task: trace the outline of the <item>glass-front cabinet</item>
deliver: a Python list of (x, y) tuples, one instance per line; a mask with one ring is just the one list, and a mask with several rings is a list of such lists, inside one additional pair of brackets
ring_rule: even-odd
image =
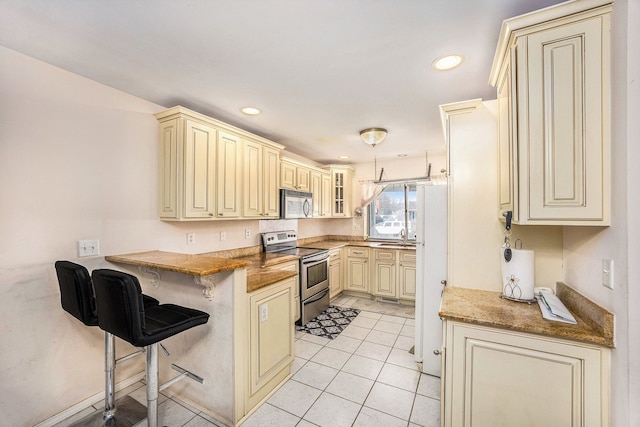
[(332, 211), (331, 215), (334, 217), (352, 217), (352, 184), (354, 171), (351, 167), (341, 166), (331, 166), (332, 190)]

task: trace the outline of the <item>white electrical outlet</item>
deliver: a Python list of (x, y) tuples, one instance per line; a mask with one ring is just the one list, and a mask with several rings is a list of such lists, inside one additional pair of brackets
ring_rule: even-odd
[(265, 303), (261, 305), (260, 306), (260, 321), (263, 322), (267, 321), (268, 319), (268, 305), (269, 304)]
[(78, 256), (81, 257), (99, 255), (99, 240), (79, 240), (78, 243)]
[(187, 233), (187, 243), (188, 245), (192, 245), (195, 244), (195, 233)]
[(610, 289), (614, 289), (614, 261), (610, 259), (602, 259), (602, 285)]
[(226, 239), (226, 232), (222, 231), (220, 233), (220, 241), (225, 241)]
[(249, 229), (245, 229), (245, 239), (247, 239), (251, 238), (251, 230)]

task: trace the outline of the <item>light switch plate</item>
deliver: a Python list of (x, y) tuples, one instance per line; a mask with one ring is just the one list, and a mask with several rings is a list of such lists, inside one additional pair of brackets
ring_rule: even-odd
[(78, 256), (81, 257), (92, 256), (99, 255), (99, 240), (79, 240), (78, 243)]

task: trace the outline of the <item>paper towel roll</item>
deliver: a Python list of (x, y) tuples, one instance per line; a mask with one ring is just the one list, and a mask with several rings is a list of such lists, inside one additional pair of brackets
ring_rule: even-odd
[(534, 251), (530, 250), (516, 249), (511, 249), (512, 255), (511, 260), (507, 262), (504, 256), (504, 248), (500, 248), (500, 254), (502, 271), (503, 289), (503, 295), (509, 298), (520, 300), (532, 300), (534, 297)]

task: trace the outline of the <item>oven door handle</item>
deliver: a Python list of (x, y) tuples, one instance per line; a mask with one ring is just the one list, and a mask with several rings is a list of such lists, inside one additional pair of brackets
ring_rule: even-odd
[(328, 250), (327, 252), (323, 252), (315, 255), (311, 255), (307, 257), (302, 259), (302, 264), (306, 266), (311, 266), (311, 264), (317, 264), (322, 262), (328, 259), (329, 255)]
[(320, 300), (329, 292), (329, 288), (327, 288), (322, 291), (319, 292), (310, 298), (306, 300), (303, 301), (303, 304), (306, 305), (316, 302)]

